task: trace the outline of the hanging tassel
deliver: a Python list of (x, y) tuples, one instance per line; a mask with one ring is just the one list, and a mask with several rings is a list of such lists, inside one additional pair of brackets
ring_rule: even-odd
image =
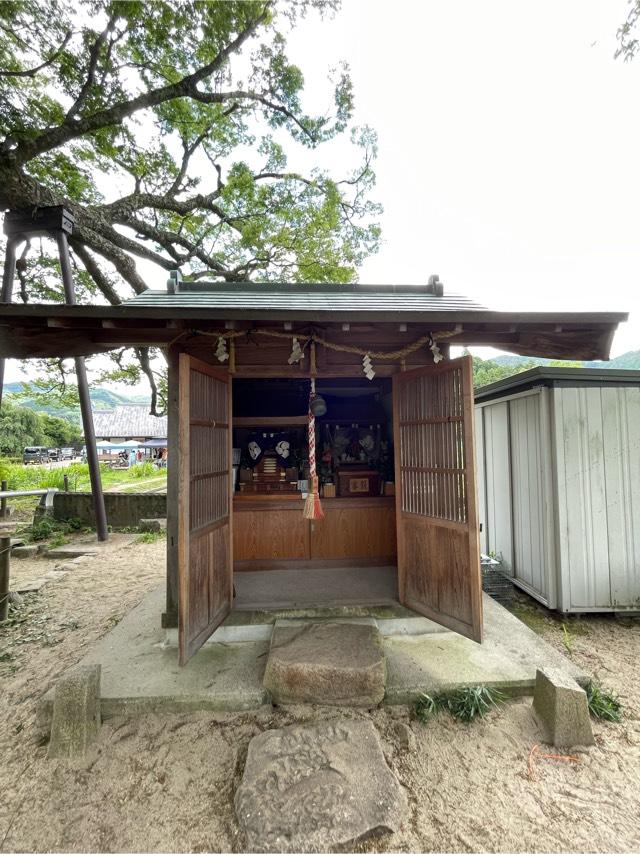
[(311, 409), (311, 403), (315, 396), (315, 379), (312, 379), (309, 403), (308, 441), (310, 474), (310, 478), (309, 491), (305, 503), (303, 511), (303, 517), (312, 520), (325, 518), (320, 501), (318, 479), (316, 471), (316, 456), (315, 417)]

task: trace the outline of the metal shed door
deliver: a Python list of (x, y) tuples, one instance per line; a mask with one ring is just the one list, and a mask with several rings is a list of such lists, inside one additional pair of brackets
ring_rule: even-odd
[(473, 440), (473, 390), (471, 357), (464, 357), (436, 365), (404, 372), (393, 377), (398, 559), (398, 581), (401, 602), (410, 608), (478, 642), (482, 640), (482, 601)]
[(179, 354), (179, 399), (178, 572), (179, 594), (179, 662), (184, 665), (202, 645), (231, 610), (232, 605), (231, 468), (231, 386), (226, 371), (211, 366), (185, 354)]

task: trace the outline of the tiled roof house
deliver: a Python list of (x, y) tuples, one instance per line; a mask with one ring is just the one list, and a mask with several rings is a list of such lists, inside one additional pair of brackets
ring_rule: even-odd
[(98, 410), (93, 412), (96, 438), (100, 440), (129, 439), (145, 440), (155, 438), (167, 438), (167, 416), (152, 416), (147, 405), (123, 404), (110, 411), (102, 411)]

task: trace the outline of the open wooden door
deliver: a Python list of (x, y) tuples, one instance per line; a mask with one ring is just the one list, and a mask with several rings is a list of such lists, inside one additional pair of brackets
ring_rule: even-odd
[(202, 645), (231, 610), (233, 585), (232, 580), (231, 490), (232, 486), (231, 423), (231, 385), (226, 371), (209, 365), (185, 354), (179, 354), (179, 439), (178, 530), (179, 662), (184, 665)]
[(478, 642), (482, 640), (482, 596), (475, 482), (473, 412), (474, 405), (471, 356), (397, 374), (393, 378), (399, 600), (408, 607)]

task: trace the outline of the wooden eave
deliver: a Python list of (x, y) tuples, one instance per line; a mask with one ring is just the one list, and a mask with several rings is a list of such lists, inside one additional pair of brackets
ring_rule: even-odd
[[(15, 358), (58, 357), (93, 354), (124, 346), (166, 346), (178, 339), (197, 337), (199, 331), (219, 331), (232, 323), (235, 329), (250, 329), (257, 326), (283, 329), (284, 321), (291, 325), (293, 331), (330, 330), (339, 335), (343, 323), (350, 323), (350, 332), (344, 334), (347, 341), (357, 331), (361, 336), (374, 332), (389, 340), (389, 349), (408, 343), (426, 332), (454, 332), (446, 338), (447, 345), (492, 346), (523, 355), (570, 359), (608, 359), (612, 339), (618, 324), (627, 320), (629, 315), (619, 312), (499, 312), (482, 309), (413, 312), (409, 311), (307, 311), (299, 307), (292, 311), (262, 307), (242, 310), (199, 307), (171, 307), (170, 316), (166, 307), (126, 305), (112, 306), (45, 304), (22, 305), (14, 304), (0, 306), (0, 356)], [(406, 324), (406, 331), (400, 331), (400, 324)]]

